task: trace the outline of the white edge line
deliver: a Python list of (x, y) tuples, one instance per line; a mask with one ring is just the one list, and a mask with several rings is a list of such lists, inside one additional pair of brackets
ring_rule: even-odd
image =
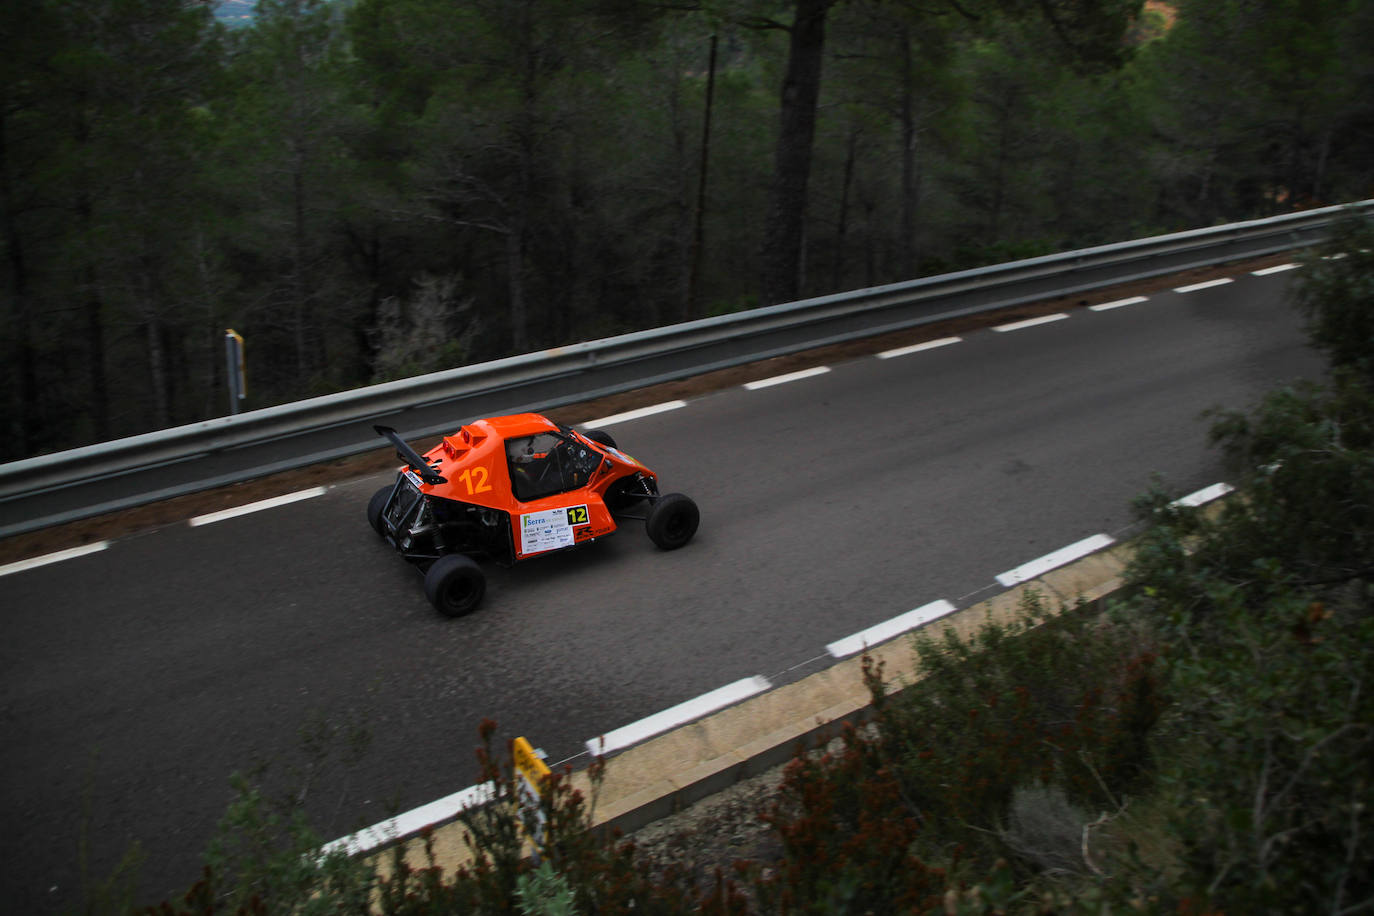
[(191, 518), (188, 523), (193, 527), (210, 524), (239, 516), (273, 508), (322, 495), (327, 491), (324, 487), (316, 487), (283, 495), (228, 509)]
[(1253, 276), (1261, 277), (1298, 268), (1300, 265), (1296, 263), (1287, 263), (1279, 265), (1252, 271)]
[(826, 366), (819, 366), (807, 369), (746, 383), (742, 386), (750, 391), (799, 380), (826, 373), (831, 370)]
[(961, 342), (963, 338), (955, 336), (925, 342), (884, 351), (876, 354), (878, 359), (886, 359), (904, 356), (916, 353), (950, 345)]
[(1059, 550), (1000, 574), (996, 578), (1001, 585), (1008, 587), (1024, 582), (1113, 544), (1115, 540), (1106, 534), (1098, 534), (1067, 546)]
[(1058, 313), (1051, 315), (1043, 316), (1010, 323), (993, 327), (992, 330), (999, 332), (1008, 332), (1036, 326), (1066, 319), (1070, 317), (1067, 313)]
[(1234, 487), (1229, 484), (1222, 482), (1207, 487), (1173, 501), (1170, 506), (1181, 507), (1198, 507), (1204, 505), (1233, 491)]
[(1093, 311), (1105, 311), (1148, 301), (1148, 297), (1142, 296), (1136, 296), (1090, 306), (1089, 309)]
[(101, 541), (90, 544), (67, 549), (36, 557), (7, 564), (0, 567), (0, 576), (6, 575), (71, 559), (106, 549), (109, 545), (110, 541)]
[(1175, 288), (1173, 292), (1180, 293), (1186, 293), (1228, 284), (1234, 282), (1232, 278), (1220, 278)]
[(633, 744), (719, 710), (770, 688), (769, 680), (762, 676), (753, 676), (732, 683), (585, 742), (591, 756), (598, 756)]
[(491, 781), (466, 788), (456, 793), (426, 804), (326, 844), (318, 850), (320, 858), (339, 851), (352, 855), (372, 850), (392, 842), (415, 834), (432, 825), (451, 820), (462, 811), (488, 802), (496, 797), (496, 786)]
[(583, 428), (593, 429), (641, 418), (668, 411), (681, 408), (686, 406), (686, 402), (682, 400), (674, 400), (593, 420), (580, 424)]
[(955, 605), (945, 599), (941, 599), (826, 645), (827, 652), (837, 659), (858, 653), (955, 611)]

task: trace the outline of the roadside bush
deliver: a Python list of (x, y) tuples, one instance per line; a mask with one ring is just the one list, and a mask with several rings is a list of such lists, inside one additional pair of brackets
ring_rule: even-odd
[(1330, 387), (1276, 392), (1249, 415), (1228, 414), (1216, 429), (1243, 480), (1238, 493), (1211, 513), (1173, 506), (1157, 493), (1141, 505), (1154, 524), (1140, 541), (1129, 576), (1141, 594), (1135, 606), (1169, 645), (1164, 670), (1172, 701), (1154, 741), (1160, 785), (1179, 855), (1173, 885), (1185, 898), (1230, 911), (1339, 912), (1374, 905), (1374, 818), (1368, 804), (1374, 744), (1374, 592), (1370, 591), (1374, 562), (1374, 452), (1370, 448), (1374, 399), (1356, 378), (1345, 374)]
[(1306, 317), (1308, 334), (1314, 346), (1326, 353), (1334, 370), (1353, 373), (1367, 388), (1374, 389), (1374, 292), (1374, 219), (1351, 214), (1337, 226), (1329, 243), (1309, 252), (1302, 260), (1303, 276), (1295, 292), (1296, 304)]
[[(255, 914), (376, 914), (380, 916), (426, 916), (432, 914), (510, 914), (514, 916), (557, 916), (562, 913), (663, 915), (744, 913), (744, 899), (734, 883), (722, 877), (702, 894), (676, 875), (652, 876), (638, 865), (633, 844), (591, 828), (593, 801), (571, 787), (567, 771), (549, 775), (539, 808), (545, 826), (538, 856), (528, 840), (534, 823), (515, 803), (519, 790), (509, 751), (495, 752), (495, 722), (484, 721), (478, 753), (482, 779), (495, 786), (492, 803), (467, 809), (458, 818), (469, 834), (471, 865), (446, 873), (436, 860), (431, 832), (420, 836), (421, 864), (412, 864), (400, 843), (384, 854), (388, 869), (378, 869), (375, 862), (338, 853), (320, 856), (320, 838), (306, 825), (298, 809), (272, 803), (247, 777), (235, 776), (236, 796), (208, 853), (204, 874), (180, 900), (166, 901), (143, 912), (165, 916), (198, 916), (215, 913)], [(604, 764), (597, 760), (591, 770), (593, 786), (599, 785)]]
[(988, 623), (966, 639), (951, 630), (913, 640), (923, 679), (890, 697), (880, 668), (865, 660), (865, 671), (877, 716), (870, 729), (846, 728), (833, 749), (789, 763), (778, 801), (765, 816), (782, 838), (785, 857), (763, 888), (764, 911), (784, 913), (994, 912), (1042, 908), (1050, 890), (1031, 886), (1032, 879), (1046, 873), (1091, 881), (1102, 874), (1094, 849), (1108, 825), (1126, 806), (1127, 793), (1150, 783), (1148, 735), (1159, 713), (1154, 656), (1146, 634), (1123, 621), (1104, 618), (1078, 605), (1054, 615), (1040, 597), (1031, 594), (1012, 623)]

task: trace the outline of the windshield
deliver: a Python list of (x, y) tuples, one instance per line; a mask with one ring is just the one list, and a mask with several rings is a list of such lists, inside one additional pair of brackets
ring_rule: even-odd
[(506, 445), (507, 457), (514, 495), (520, 501), (527, 502), (582, 488), (587, 484), (601, 459), (601, 455), (577, 439), (550, 432), (507, 440)]

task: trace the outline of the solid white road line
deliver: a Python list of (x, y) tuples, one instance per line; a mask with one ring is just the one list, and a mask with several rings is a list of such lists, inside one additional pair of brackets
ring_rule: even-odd
[(999, 332), (1008, 332), (1045, 324), (1069, 318), (1068, 313), (1058, 313), (1051, 315), (1043, 316), (993, 327), (992, 330)]
[(826, 373), (831, 370), (824, 365), (747, 383), (742, 386), (749, 390), (755, 390), (799, 380)]
[(458, 792), (399, 815), (322, 846), (318, 852), (322, 856), (338, 851), (353, 855), (368, 851), (396, 840), (416, 833), (431, 825), (450, 820), (463, 810), (489, 802), (496, 797), (495, 783), (488, 782), (469, 787)]
[(997, 581), (1003, 586), (1008, 587), (1024, 582), (1111, 545), (1115, 540), (1106, 534), (1098, 534), (1070, 545), (1052, 553), (996, 576)]
[(954, 336), (925, 342), (884, 351), (876, 354), (879, 359), (886, 359), (904, 356), (954, 344), (962, 341), (961, 337)]
[(825, 647), (828, 653), (835, 658), (841, 658), (858, 653), (903, 633), (921, 626), (956, 610), (956, 606), (946, 600), (941, 599), (829, 644)]
[(327, 491), (324, 487), (316, 487), (306, 490), (271, 498), (240, 506), (191, 518), (188, 523), (193, 527), (210, 524), (232, 518), (281, 506), (322, 495)]
[(1219, 286), (1229, 284), (1234, 282), (1233, 278), (1221, 278), (1175, 288), (1173, 292), (1180, 293), (1186, 293)]
[(82, 546), (63, 550), (37, 557), (15, 562), (0, 566), (0, 576), (7, 575), (105, 550), (109, 545), (109, 541), (101, 541)]
[(626, 747), (711, 713), (769, 689), (771, 685), (765, 677), (756, 676), (737, 681), (648, 717), (585, 742), (588, 752), (594, 757)]
[(1136, 296), (1105, 303), (1089, 306), (1089, 309), (1093, 311), (1106, 311), (1130, 305), (1148, 301), (1148, 298), (1144, 296)]
[(1298, 268), (1300, 265), (1296, 263), (1287, 263), (1279, 265), (1252, 271), (1253, 276), (1261, 277)]
[(682, 400), (671, 401), (612, 415), (580, 424), (583, 428), (593, 429), (650, 416), (660, 413), (686, 407), (686, 402)]
[(1171, 505), (1178, 507), (1198, 507), (1223, 496), (1233, 491), (1234, 487), (1226, 483), (1222, 482), (1210, 486), (1175, 500)]

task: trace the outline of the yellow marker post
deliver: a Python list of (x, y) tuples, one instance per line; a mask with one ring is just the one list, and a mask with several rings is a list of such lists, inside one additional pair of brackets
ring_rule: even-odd
[(521, 822), (535, 850), (535, 862), (542, 851), (546, 819), (541, 807), (541, 802), (545, 788), (545, 781), (552, 771), (535, 752), (528, 740), (523, 737), (515, 737), (512, 742), (512, 758), (518, 775), (517, 784), (517, 802), (520, 810)]
[(243, 337), (231, 328), (225, 330), (227, 377), (231, 414), (237, 414), (246, 395), (246, 380), (244, 362)]

